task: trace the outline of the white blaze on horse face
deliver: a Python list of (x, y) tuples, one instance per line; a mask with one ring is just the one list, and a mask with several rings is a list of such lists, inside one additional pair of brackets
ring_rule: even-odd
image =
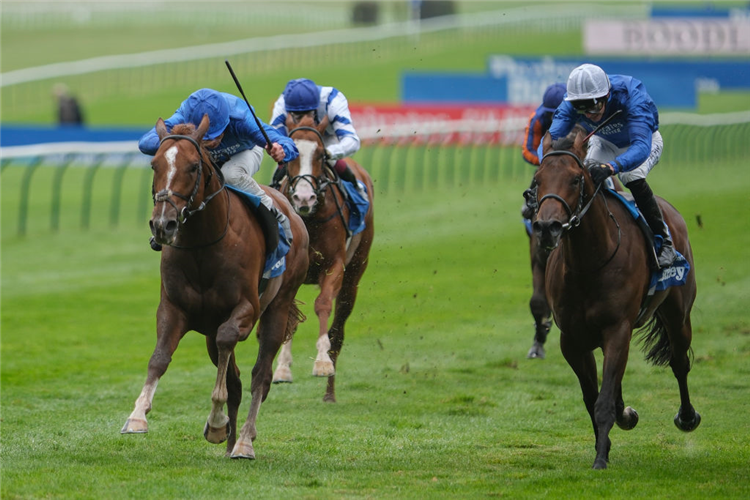
[[(318, 146), (317, 142), (306, 140), (299, 140), (295, 142), (299, 152), (300, 169), (299, 176), (313, 175), (313, 163), (314, 154)], [(294, 193), (296, 199), (304, 206), (309, 206), (314, 193), (313, 186), (308, 182), (303, 180), (297, 183)]]
[(178, 151), (176, 144), (167, 150), (165, 154), (166, 159), (169, 167), (167, 177), (167, 182), (165, 188), (166, 190), (171, 192), (171, 186), (177, 171), (175, 162)]

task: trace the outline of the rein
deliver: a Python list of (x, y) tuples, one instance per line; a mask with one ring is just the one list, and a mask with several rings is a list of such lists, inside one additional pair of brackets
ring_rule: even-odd
[[(584, 206), (583, 204), (585, 188), (585, 178), (581, 174), (580, 181), (580, 193), (575, 213), (571, 209), (569, 205), (563, 198), (556, 194), (552, 193), (543, 196), (537, 203), (537, 210), (546, 199), (553, 199), (559, 201), (565, 209), (569, 218), (568, 222), (563, 224), (563, 230), (568, 231), (579, 226), (583, 217), (588, 211), (599, 193), (600, 193), (603, 182), (598, 185), (590, 199)], [(621, 244), (621, 228), (618, 222), (608, 207), (606, 197), (602, 192), (602, 198), (609, 216), (614, 222), (618, 231), (617, 246), (611, 255), (604, 263), (594, 270), (589, 272), (597, 272), (603, 268), (612, 261), (619, 249)], [(557, 150), (545, 154), (540, 162), (540, 166), (543, 161), (549, 157), (554, 156), (569, 156), (573, 158), (581, 169), (586, 170), (579, 157), (570, 151), (562, 150)]]
[[(324, 174), (320, 177), (316, 177), (310, 174), (294, 176), (289, 181), (288, 189), (294, 189), (300, 181), (304, 181), (310, 184), (318, 199), (324, 198), (326, 188), (330, 189), (337, 210), (327, 218), (315, 222), (322, 224), (329, 221), (339, 214), (348, 239), (351, 235), (343, 213), (343, 205), (339, 201), (333, 189), (334, 184), (343, 195), (343, 190), (340, 185), (340, 179), (337, 173), (327, 163), (328, 157), (325, 151), (325, 144), (323, 136), (316, 128), (307, 126), (302, 126), (292, 129), (289, 133), (290, 139), (294, 133), (300, 131), (311, 131), (317, 136), (324, 148), (324, 154), (321, 160), (321, 169)], [(331, 173), (330, 177), (327, 173)]]
[[(208, 187), (215, 171), (220, 181), (220, 186), (216, 191), (205, 197), (203, 201), (194, 209), (188, 208), (193, 204), (200, 185), (203, 168), (203, 152), (200, 146), (196, 140), (189, 136), (181, 135), (168, 135), (161, 139), (160, 146), (167, 140), (187, 140), (195, 147), (199, 155), (199, 166), (195, 184), (190, 195), (186, 196), (182, 194), (165, 189), (155, 193), (155, 189), (152, 183), (152, 195), (154, 203), (167, 202), (178, 212), (178, 221), (181, 227), (192, 215), (205, 209), (208, 203), (221, 192), (225, 191), (227, 203), (227, 217), (225, 227), (221, 235), (215, 240), (208, 243), (190, 247), (185, 247), (172, 244), (171, 247), (179, 249), (195, 249), (210, 246), (222, 240), (227, 234), (229, 225), (231, 204), (229, 198), (229, 192), (224, 190), (226, 186), (222, 172), (210, 161), (210, 169), (205, 181), (204, 189)], [(173, 195), (187, 202), (185, 206), (180, 210), (172, 199)]]

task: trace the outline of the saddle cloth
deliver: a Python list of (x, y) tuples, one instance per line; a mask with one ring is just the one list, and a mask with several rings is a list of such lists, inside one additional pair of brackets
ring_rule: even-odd
[(274, 215), (261, 202), (260, 197), (234, 187), (227, 184), (226, 187), (237, 194), (253, 212), (260, 224), (266, 240), (266, 259), (264, 267), (263, 280), (280, 276), (285, 271), (285, 257), (290, 248), (289, 242), (286, 238), (283, 228)]

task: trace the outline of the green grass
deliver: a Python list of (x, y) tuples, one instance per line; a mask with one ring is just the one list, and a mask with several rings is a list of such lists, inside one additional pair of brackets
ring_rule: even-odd
[[(104, 169), (97, 174), (91, 231), (79, 230), (81, 172), (73, 168), (66, 179), (60, 233), (48, 232), (52, 169), (40, 168), (33, 181), (28, 237), (14, 236), (21, 168), (8, 167), (2, 175), (2, 498), (235, 498), (253, 496), (264, 498), (395, 498), (502, 497), (737, 498), (750, 495), (746, 475), (750, 454), (746, 379), (750, 373), (750, 323), (746, 311), (750, 290), (750, 211), (746, 202), (750, 181), (739, 161), (706, 169), (696, 165), (662, 166), (649, 177), (655, 191), (669, 199), (685, 216), (692, 239), (699, 290), (693, 314), (695, 362), (690, 379), (692, 399), (704, 423), (692, 434), (680, 433), (671, 422), (680, 400), (671, 370), (653, 368), (634, 347), (624, 379), (624, 399), (641, 413), (641, 422), (631, 433), (613, 429), (610, 470), (593, 472), (593, 435), (575, 377), (559, 353), (558, 330), (552, 329), (546, 361), (524, 359), (533, 334), (527, 303), (531, 291), (526, 239), (517, 213), (527, 178), (515, 177), (480, 187), (462, 183), (421, 193), (378, 193), (375, 244), (339, 362), (338, 404), (323, 404), (324, 381), (310, 376), (315, 339), (314, 288), (305, 286), (301, 294), (309, 318), (295, 336), (294, 384), (274, 386), (260, 412), (255, 462), (224, 459), (224, 447), (210, 445), (201, 437), (215, 375), (200, 334), (186, 335), (156, 393), (148, 435), (119, 435), (145, 378), (147, 360), (153, 349), (159, 285), (158, 254), (148, 248), (145, 222), (134, 222), (139, 176), (126, 174), (122, 218), (118, 228), (108, 228), (110, 171)], [(251, 338), (237, 349), (247, 396), (239, 413), (247, 415), (250, 372), (258, 344)]]

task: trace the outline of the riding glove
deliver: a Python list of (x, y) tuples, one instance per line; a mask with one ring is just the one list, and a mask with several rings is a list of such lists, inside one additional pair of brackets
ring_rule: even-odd
[(605, 181), (609, 176), (613, 175), (612, 169), (610, 165), (606, 164), (599, 164), (601, 165), (591, 167), (589, 170), (594, 185), (598, 185)]

